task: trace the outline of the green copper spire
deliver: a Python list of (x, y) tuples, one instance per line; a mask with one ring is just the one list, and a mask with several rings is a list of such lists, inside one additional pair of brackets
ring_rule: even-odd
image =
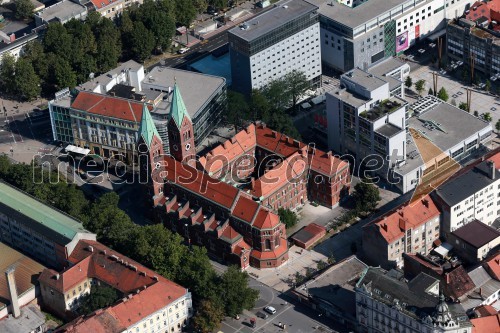
[(182, 125), (182, 121), (185, 115), (189, 120), (190, 118), (188, 114), (177, 84), (175, 82), (174, 86), (173, 95), (171, 105), (170, 113), (176, 124), (179, 129)]
[(140, 129), (140, 134), (146, 144), (150, 147), (153, 137), (156, 136), (161, 140), (160, 136), (157, 130), (153, 120), (146, 104), (144, 104), (143, 107), (142, 117)]

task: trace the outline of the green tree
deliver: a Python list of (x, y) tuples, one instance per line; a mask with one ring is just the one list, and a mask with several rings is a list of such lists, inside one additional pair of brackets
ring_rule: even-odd
[(35, 7), (33, 3), (29, 0), (15, 0), (14, 3), (15, 8), (14, 13), (15, 18), (19, 20), (31, 18), (35, 9)]
[(246, 100), (244, 95), (240, 93), (232, 91), (228, 91), (227, 96), (228, 105), (227, 106), (226, 118), (229, 123), (234, 125), (236, 133), (243, 125), (244, 121), (249, 119), (250, 108)]
[(277, 79), (272, 81), (262, 89), (262, 93), (266, 98), (270, 105), (272, 109), (281, 111), (286, 109), (289, 105), (289, 100), (290, 96), (287, 95), (287, 83), (282, 79)]
[(255, 120), (259, 119), (266, 123), (270, 123), (271, 111), (271, 106), (269, 102), (261, 90), (254, 89), (252, 91), (249, 105), (250, 109), (251, 119), (255, 121)]
[(66, 29), (61, 23), (57, 22), (51, 22), (46, 30), (43, 40), (43, 44), (45, 53), (53, 53), (62, 60), (71, 61), (74, 54), (72, 36), (68, 33)]
[(56, 86), (56, 90), (60, 90), (67, 87), (72, 88), (76, 86), (77, 82), (76, 75), (71, 66), (69, 62), (61, 58), (58, 62), (57, 59), (52, 65), (52, 70), (53, 80), (51, 80), (54, 84)]
[(151, 0), (146, 0), (134, 13), (137, 20), (139, 20), (153, 33), (155, 42), (154, 44), (154, 48), (161, 51), (167, 48), (170, 44), (175, 32), (175, 21), (171, 13), (163, 8), (162, 2), (159, 2)]
[(419, 95), (421, 95), (425, 88), (425, 85), (426, 81), (422, 79), (419, 79), (415, 84), (415, 88), (417, 91)]
[(355, 200), (356, 204), (356, 208), (360, 211), (370, 211), (376, 208), (377, 203), (381, 200), (379, 190), (373, 183), (369, 182), (365, 179), (356, 184), (354, 188), (354, 192), (353, 196)]
[(328, 264), (332, 265), (336, 263), (336, 259), (333, 253), (330, 253), (327, 259)]
[(211, 264), (205, 247), (192, 246), (190, 251), (183, 251), (187, 248), (183, 246), (182, 250), (179, 250), (182, 254), (181, 262), (177, 276), (176, 281), (182, 285), (189, 286), (190, 290), (199, 298), (204, 299), (217, 300), (218, 297), (216, 283), (218, 277)]
[(291, 102), (292, 110), (296, 112), (300, 96), (303, 96), (306, 91), (310, 88), (310, 84), (304, 72), (295, 69), (288, 73), (282, 78), (286, 85), (286, 90), (285, 94), (291, 97)]
[(488, 93), (491, 89), (491, 82), (488, 80), (486, 80), (485, 85), (485, 89)]
[(463, 102), (460, 102), (459, 104), (459, 108), (465, 111), (470, 112), (467, 103)]
[[(497, 120), (496, 125), (495, 123), (495, 128), (497, 132), (500, 132), (500, 120)], [(1, 166), (0, 168), (1, 170)]]
[(445, 88), (443, 86), (439, 91), (437, 95), (437, 97), (445, 102), (447, 102), (449, 98), (448, 94)]
[(491, 122), (492, 121), (492, 117), (490, 112), (486, 112), (483, 117), (484, 120), (488, 122)]
[(16, 63), (15, 70), (16, 75), (14, 79), (15, 83), (15, 87), (16, 93), (22, 100), (30, 101), (34, 99), (39, 96), (41, 91), (40, 84), (40, 78), (36, 74), (34, 69), (30, 61), (21, 57)]
[(113, 288), (108, 286), (92, 285), (89, 293), (83, 296), (80, 303), (79, 313), (86, 315), (91, 313), (97, 310), (110, 306), (118, 300), (118, 292)]
[(434, 95), (434, 92), (432, 88), (429, 88), (428, 93), (428, 95)]
[(407, 88), (411, 88), (413, 84), (412, 78), (409, 76), (407, 76), (405, 80), (405, 85)]
[(321, 270), (325, 269), (328, 265), (328, 263), (322, 260), (318, 261), (317, 265), (317, 269), (320, 270)]
[(215, 330), (220, 327), (220, 324), (224, 318), (224, 312), (222, 307), (216, 303), (209, 300), (202, 300), (197, 308), (197, 312), (193, 318), (193, 324), (195, 329), (200, 332), (207, 333), (213, 332)]
[(296, 214), (292, 211), (288, 209), (280, 208), (278, 210), (278, 214), (280, 218), (280, 220), (286, 227), (288, 229), (296, 225), (298, 221), (298, 218)]
[(249, 276), (247, 272), (243, 272), (236, 266), (230, 266), (222, 275), (218, 284), (218, 288), (222, 303), (224, 305), (225, 311), (224, 311), (227, 316), (234, 317), (239, 314), (245, 309), (252, 309), (259, 296), (259, 292), (253, 289), (248, 286)]
[(16, 62), (14, 57), (8, 53), (7, 53), (2, 56), (0, 71), (0, 86), (3, 91), (8, 94), (15, 94), (15, 70)]
[(155, 39), (154, 35), (151, 31), (146, 28), (142, 22), (136, 22), (134, 25), (134, 30), (131, 34), (131, 49), (134, 57), (137, 61), (142, 62), (151, 56), (151, 53), (155, 45)]

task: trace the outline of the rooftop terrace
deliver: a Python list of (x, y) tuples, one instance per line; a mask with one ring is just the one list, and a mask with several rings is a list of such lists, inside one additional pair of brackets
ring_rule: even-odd
[(389, 114), (401, 108), (403, 104), (395, 98), (391, 98), (382, 101), (371, 109), (370, 110), (361, 112), (360, 116), (371, 121), (374, 121), (387, 114)]

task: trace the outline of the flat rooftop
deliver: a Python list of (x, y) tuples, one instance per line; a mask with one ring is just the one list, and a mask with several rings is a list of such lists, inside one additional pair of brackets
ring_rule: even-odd
[(493, 228), (477, 220), (475, 220), (470, 222), (456, 230), (452, 232), (452, 234), (466, 242), (475, 248), (479, 248), (483, 246), (500, 237), (500, 232)]
[(64, 21), (78, 14), (86, 12), (88, 10), (84, 6), (68, 0), (64, 0), (59, 2), (58, 2), (51, 6), (45, 8), (38, 12), (36, 15), (43, 19), (44, 21), (49, 22), (54, 19), (58, 19)]
[[(10, 304), (10, 298), (7, 281), (4, 273), (10, 266), (15, 268), (14, 274), (16, 286), (19, 297), (35, 287), (35, 281), (37, 281), (38, 276), (46, 267), (5, 244), (0, 241), (0, 273), (0, 309), (1, 309)], [(0, 332), (3, 332), (0, 328)]]
[(281, 1), (275, 4), (275, 7), (245, 22), (244, 24), (247, 28), (243, 29), (239, 27), (233, 28), (228, 32), (249, 42), (269, 32), (282, 26), (288, 22), (292, 21), (310, 12), (317, 10), (317, 6), (311, 4), (303, 0), (290, 0), (286, 1)]
[(374, 106), (370, 109), (366, 111), (361, 112), (360, 115), (361, 117), (372, 121), (376, 120), (385, 115), (391, 113), (400, 109), (405, 105), (403, 100), (393, 97), (382, 101), (377, 105)]
[(392, 137), (394, 135), (404, 130), (390, 123), (387, 123), (374, 131), (388, 138)]
[(65, 214), (51, 207), (46, 205), (23, 192), (3, 182), (0, 182), (0, 211), (13, 218), (20, 223), (24, 223), (31, 228), (60, 244), (65, 244), (69, 242), (75, 237), (77, 233), (90, 233), (85, 230), (80, 222)]
[(484, 121), (465, 111), (446, 103), (439, 103), (431, 109), (423, 113), (419, 116), (411, 117), (408, 122), (408, 127), (417, 130), (427, 138), (435, 145), (443, 151), (446, 152), (459, 143), (475, 135), (484, 129), (491, 128), (491, 124)]
[(118, 75), (125, 71), (129, 70), (138, 71), (143, 65), (134, 61), (135, 60), (130, 60), (121, 64), (115, 68), (107, 72), (76, 87), (78, 90), (93, 91), (97, 85), (106, 85)]
[(354, 288), (359, 278), (368, 266), (355, 256), (351, 256), (328, 269), (314, 279), (307, 282), (307, 290), (303, 284), (294, 290), (306, 296), (308, 293), (314, 297), (325, 301), (331, 304), (340, 311), (355, 318), (356, 314), (355, 301), (355, 293)]
[(341, 24), (351, 28), (354, 28), (364, 24), (380, 15), (389, 11), (398, 6), (402, 6), (406, 1), (398, 0), (369, 0), (353, 8), (330, 0), (306, 0), (309, 2), (319, 7), (318, 12), (322, 15), (327, 17)]
[(349, 92), (344, 88), (337, 88), (330, 91), (325, 94), (327, 94), (332, 95), (346, 103), (355, 107), (360, 107), (364, 105), (369, 102), (369, 99), (363, 97), (363, 96)]
[[(174, 83), (178, 85), (188, 113), (193, 119), (196, 114), (212, 96), (222, 87), (226, 84), (226, 80), (220, 77), (203, 74), (161, 66), (157, 66), (148, 73), (142, 83), (142, 87), (143, 91), (159, 87), (163, 90), (173, 92)], [(164, 98), (164, 101), (151, 112), (155, 113), (170, 113), (171, 93), (170, 96)]]
[(378, 76), (383, 76), (400, 68), (407, 64), (406, 63), (399, 59), (394, 57), (390, 57), (383, 61), (372, 66), (367, 69), (368, 72)]
[(0, 332), (5, 333), (35, 332), (37, 328), (38, 328), (45, 323), (45, 315), (34, 305), (28, 305), (25, 307), (21, 308), (21, 315), (17, 318), (12, 317), (0, 320)]
[(342, 78), (347, 79), (345, 80), (351, 81), (367, 89), (367, 90), (372, 91), (387, 84), (386, 81), (371, 73), (358, 68), (356, 68), (342, 75)]

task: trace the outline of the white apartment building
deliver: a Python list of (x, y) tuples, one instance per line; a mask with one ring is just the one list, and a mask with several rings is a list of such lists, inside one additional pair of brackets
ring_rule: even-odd
[(321, 27), (322, 63), (337, 70), (344, 72), (357, 67), (365, 68), (381, 60), (395, 55), (405, 50), (419, 40), (423, 38), (435, 39), (439, 36), (445, 34), (445, 26), (447, 20), (461, 16), (468, 5), (474, 2), (470, 0), (410, 0), (406, 1), (392, 0), (360, 0), (356, 1), (344, 0), (340, 2), (327, 0), (307, 0), (311, 3), (319, 7)]
[[(410, 107), (406, 101), (398, 96), (397, 92), (401, 90), (402, 82), (394, 77), (380, 75), (375, 71), (356, 68), (342, 75), (338, 88), (327, 93), (326, 101), (328, 148), (342, 155), (348, 154), (355, 158), (357, 165), (371, 161), (370, 169), (396, 186), (403, 193), (411, 191), (422, 181), (427, 181), (439, 167), (445, 168), (450, 164), (466, 160), (475, 150), (488, 143), (491, 138), (492, 128), (491, 124), (430, 95), (419, 99)], [(424, 162), (410, 130), (429, 141), (440, 153)]]
[(500, 180), (498, 167), (497, 165), (500, 161), (500, 153), (460, 174), (439, 187), (436, 191), (436, 199), (441, 206), (443, 215), (442, 220), (442, 232), (445, 237), (452, 232), (472, 221), (478, 220), (490, 226), (500, 215)]
[(472, 332), (472, 326), (460, 304), (448, 304), (443, 294), (440, 294), (439, 281), (422, 272), (410, 281), (405, 280), (402, 272), (392, 270), (388, 272), (380, 268), (369, 267), (365, 271), (355, 287), (356, 297), (356, 315), (359, 326), (357, 332), (365, 333), (380, 332), (429, 333), (439, 333), (443, 332), (456, 333), (468, 333)]
[(294, 70), (302, 71), (313, 85), (319, 83), (321, 74), (321, 62), (319, 17), (317, 13), (317, 7), (302, 0), (290, 0), (277, 3), (274, 8), (256, 17), (229, 31), (229, 41), (232, 76), (232, 85), (235, 90), (248, 95), (252, 89), (259, 89), (272, 81), (280, 78)]

